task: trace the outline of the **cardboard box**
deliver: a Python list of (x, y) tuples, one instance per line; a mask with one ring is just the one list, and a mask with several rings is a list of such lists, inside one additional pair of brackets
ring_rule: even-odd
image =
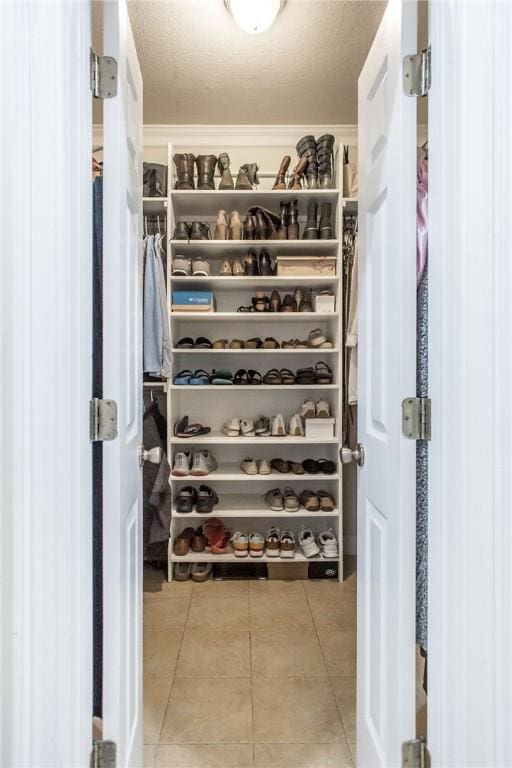
[(305, 436), (308, 438), (314, 438), (327, 439), (335, 436), (335, 418), (311, 418), (309, 419), (305, 419)]
[(275, 563), (268, 563), (267, 566), (268, 578), (271, 580), (279, 580), (288, 579), (301, 580), (308, 579), (309, 566), (309, 562), (296, 562), (290, 558), (289, 562), (280, 561)]
[(326, 294), (319, 294), (314, 296), (314, 302), (315, 312), (320, 313), (335, 313), (335, 297), (333, 293), (332, 295)]
[(289, 276), (326, 277), (336, 277), (336, 258), (331, 256), (319, 257), (277, 256), (277, 275), (282, 277)]

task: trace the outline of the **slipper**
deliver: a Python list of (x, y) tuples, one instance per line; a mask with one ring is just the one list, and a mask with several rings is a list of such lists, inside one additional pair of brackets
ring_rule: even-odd
[(333, 374), (331, 368), (324, 362), (318, 362), (315, 366), (315, 384), (331, 384), (333, 381)]
[(213, 369), (210, 379), (210, 383), (216, 385), (233, 385), (233, 374), (227, 369)]
[(192, 338), (190, 337), (184, 337), (177, 342), (176, 348), (184, 348), (188, 349), (190, 348), (194, 348), (194, 342)]
[(209, 384), (209, 375), (206, 371), (202, 369), (197, 369), (194, 373), (192, 377), (189, 382), (190, 385), (196, 386), (201, 385), (205, 385)]
[(231, 349), (242, 349), (244, 346), (244, 342), (238, 339), (234, 339), (230, 342), (229, 347)]
[(254, 385), (261, 385), (262, 383), (262, 378), (261, 374), (257, 371), (250, 368), (247, 372), (249, 380), (249, 384)]
[(213, 349), (224, 349), (227, 347), (228, 341), (227, 339), (221, 339), (213, 342)]
[(275, 349), (280, 348), (280, 345), (275, 338), (271, 337), (266, 337), (263, 343), (263, 348), (270, 349)]
[(245, 349), (258, 349), (262, 347), (262, 342), (260, 338), (256, 337), (243, 341), (243, 345)]
[(198, 337), (195, 342), (195, 347), (198, 348), (212, 348), (212, 342), (206, 338), (204, 337)]
[(193, 376), (192, 371), (187, 369), (182, 371), (175, 375), (173, 379), (173, 383), (178, 386), (182, 386), (189, 385)]
[(246, 385), (250, 384), (247, 370), (243, 369), (239, 369), (234, 375), (233, 380), (233, 385)]

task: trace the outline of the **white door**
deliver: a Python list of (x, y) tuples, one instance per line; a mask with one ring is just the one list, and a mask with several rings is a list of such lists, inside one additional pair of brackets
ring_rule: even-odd
[(415, 0), (390, 0), (359, 80), (359, 288), (359, 391), (358, 438), (365, 448), (365, 464), (359, 472), (358, 505), (358, 645), (357, 766), (400, 766), (401, 742), (415, 737), (415, 444), (401, 435), (401, 402), (416, 393), (416, 99), (405, 96), (402, 87), (402, 56), (416, 52), (417, 12)]
[(116, 97), (104, 100), (104, 205), (103, 209), (104, 265), (103, 291), (104, 295), (104, 397), (116, 400), (118, 408), (118, 438), (104, 444), (103, 561), (104, 598), (103, 738), (117, 742), (117, 766), (142, 766), (142, 477), (138, 461), (138, 451), (142, 441), (142, 298), (141, 283), (142, 157), (142, 80), (125, 0), (112, 0), (104, 4), (104, 53), (118, 60), (118, 92)]

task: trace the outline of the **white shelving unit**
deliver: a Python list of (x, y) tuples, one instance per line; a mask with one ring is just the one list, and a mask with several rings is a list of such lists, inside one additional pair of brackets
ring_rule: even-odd
[[(297, 534), (302, 526), (311, 526), (316, 533), (333, 527), (339, 542), (339, 580), (343, 579), (343, 525), (342, 468), (338, 456), (340, 444), (343, 370), (341, 349), (342, 285), (343, 274), (341, 236), (344, 210), (352, 210), (357, 201), (344, 201), (339, 190), (272, 191), (271, 187), (282, 155), (296, 156), (294, 146), (275, 147), (275, 171), (259, 173), (261, 184), (254, 191), (174, 191), (175, 175), (174, 152), (194, 151), (193, 147), (168, 145), (168, 198), (144, 199), (144, 213), (167, 213), (167, 273), (173, 359), (173, 375), (184, 369), (229, 368), (233, 373), (240, 368), (256, 368), (262, 375), (271, 367), (295, 369), (326, 361), (334, 373), (333, 385), (177, 386), (170, 381), (167, 389), (169, 448), (169, 464), (177, 451), (209, 448), (219, 464), (216, 471), (205, 477), (170, 477), (174, 499), (181, 485), (212, 485), (221, 499), (211, 515), (173, 513), (169, 543), (169, 580), (176, 562), (294, 562), (273, 557), (251, 558), (190, 552), (184, 557), (173, 553), (175, 537), (187, 526), (196, 526), (209, 517), (220, 517), (231, 530), (257, 530), (264, 534), (272, 522)], [(172, 240), (176, 222), (204, 221), (213, 229), (218, 209), (237, 210), (243, 222), (248, 208), (259, 204), (279, 214), (279, 203), (297, 199), (301, 234), (309, 201), (331, 202), (336, 236), (335, 240), (205, 241)], [(255, 418), (262, 413), (269, 417), (282, 412), (286, 420), (299, 409), (304, 399), (328, 399), (336, 424), (335, 437), (320, 439), (300, 437), (226, 437), (221, 431), (222, 423), (232, 416)], [(243, 257), (249, 248), (268, 251), (273, 258), (282, 255), (309, 257), (334, 256), (337, 260), (336, 277), (223, 277), (218, 274), (223, 258)], [(247, 305), (258, 290), (292, 293), (297, 286), (314, 292), (329, 288), (337, 296), (335, 313), (237, 313), (237, 306)], [(175, 347), (181, 337), (207, 336), (210, 340), (275, 337), (279, 342), (292, 338), (307, 339), (310, 330), (321, 328), (334, 345), (332, 349), (185, 349)], [(272, 512), (265, 507), (264, 495), (270, 488), (292, 486), (299, 495), (302, 489), (327, 489), (337, 501), (333, 512)], [(282, 458), (294, 461), (325, 458), (336, 462), (335, 475), (279, 474), (248, 476), (241, 471), (239, 462), (249, 456), (258, 459)], [(174, 289), (212, 289), (217, 301), (217, 312), (171, 312), (171, 297)], [(198, 254), (210, 262), (212, 277), (172, 277), (172, 261), (179, 253), (189, 258)], [(174, 423), (184, 416), (212, 428), (211, 434), (197, 438), (174, 438)], [(342, 179), (343, 147), (335, 148), (335, 181)], [(240, 146), (232, 153), (229, 146), (211, 147), (203, 153), (240, 155)], [(257, 146), (246, 153), (248, 161), (258, 157)], [(306, 560), (297, 548), (294, 563)], [(236, 180), (237, 166), (231, 169)]]

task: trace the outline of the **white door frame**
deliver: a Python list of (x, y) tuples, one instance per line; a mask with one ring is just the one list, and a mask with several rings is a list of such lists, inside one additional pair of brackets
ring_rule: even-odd
[(433, 766), (512, 766), (512, 664), (511, 660), (512, 610), (512, 492), (512, 413), (510, 391), (512, 376), (512, 254), (512, 155), (510, 137), (512, 113), (511, 69), (512, 13), (511, 3), (443, 1), (431, 3), (432, 86), (429, 95), (429, 268), (429, 362), (432, 405), (432, 437), (429, 453), (429, 604), (428, 741)]
[(89, 441), (88, 406), (91, 387), (91, 104), (89, 82), (90, 3), (1, 2), (0, 6), (0, 98), (3, 106), (0, 127), (0, 345), (1, 394), (0, 409), (0, 764), (7, 766), (69, 767), (88, 765), (91, 748), (92, 671), (91, 447)]

